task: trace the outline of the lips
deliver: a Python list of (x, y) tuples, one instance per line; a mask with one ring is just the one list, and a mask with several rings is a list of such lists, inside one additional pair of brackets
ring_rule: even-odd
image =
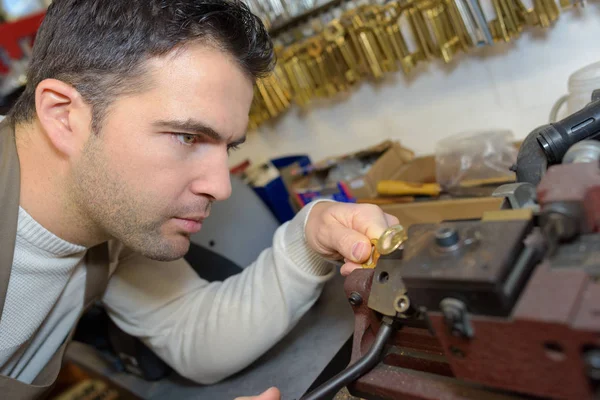
[(197, 217), (189, 217), (183, 218), (179, 217), (173, 218), (176, 224), (184, 231), (189, 234), (193, 234), (198, 232), (201, 230), (204, 217)]
[(193, 216), (189, 217), (175, 217), (179, 219), (192, 221), (197, 222), (203, 222), (206, 217), (204, 216), (194, 217), (196, 216)]

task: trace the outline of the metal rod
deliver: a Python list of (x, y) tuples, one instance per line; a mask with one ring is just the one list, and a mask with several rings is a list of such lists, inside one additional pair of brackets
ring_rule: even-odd
[(380, 361), (382, 353), (386, 344), (394, 332), (394, 328), (383, 320), (377, 335), (371, 347), (367, 353), (354, 364), (338, 374), (334, 377), (320, 386), (310, 393), (301, 398), (301, 400), (321, 400), (329, 398), (348, 384), (354, 381), (367, 373)]

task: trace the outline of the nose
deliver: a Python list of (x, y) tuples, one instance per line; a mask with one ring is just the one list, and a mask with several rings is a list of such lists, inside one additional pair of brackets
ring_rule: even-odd
[(207, 195), (218, 201), (225, 200), (231, 196), (232, 190), (229, 171), (227, 151), (215, 148), (211, 150), (211, 154), (205, 153), (198, 161), (194, 169), (196, 171), (194, 180), (191, 185), (192, 192), (197, 195)]

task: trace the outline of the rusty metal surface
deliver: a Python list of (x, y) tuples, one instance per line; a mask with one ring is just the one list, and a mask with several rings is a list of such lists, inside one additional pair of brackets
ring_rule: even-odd
[(407, 293), (404, 284), (401, 278), (402, 270), (399, 266), (398, 260), (384, 258), (379, 260), (375, 272), (372, 285), (371, 293), (368, 299), (368, 307), (388, 316), (395, 316), (397, 312), (394, 306), (394, 301), (398, 296)]
[[(471, 317), (477, 335), (473, 340), (461, 339), (450, 334), (441, 313), (430, 313), (430, 319), (436, 334), (434, 338), (426, 329), (405, 328), (396, 334), (385, 357), (385, 363), (360, 379), (351, 388), (354, 395), (376, 395), (386, 399), (488, 399), (494, 390), (503, 389), (531, 395), (570, 399), (591, 399), (591, 393), (584, 371), (581, 350), (586, 346), (600, 346), (600, 338), (596, 333), (600, 324), (600, 289), (596, 283), (581, 278), (582, 271), (567, 271), (571, 277), (546, 265), (536, 269), (512, 318)], [(356, 326), (353, 362), (368, 350), (377, 330), (378, 319), (376, 314), (364, 305), (355, 308)], [(374, 270), (359, 270), (350, 275), (345, 284), (346, 294), (356, 292), (367, 299)], [(587, 313), (577, 313), (578, 303), (586, 309)], [(471, 387), (467, 382), (488, 387)], [(582, 298), (574, 296), (570, 293), (583, 293)], [(561, 297), (567, 305), (557, 301)], [(592, 328), (586, 331), (585, 326)]]
[[(413, 279), (429, 278), (433, 276), (444, 281), (439, 283), (474, 285), (494, 285), (506, 275), (510, 260), (514, 258), (514, 249), (525, 237), (530, 220), (520, 221), (484, 222), (448, 222), (441, 225), (433, 224), (411, 226), (411, 236), (405, 244), (404, 259), (402, 263), (403, 279), (407, 282)], [(442, 227), (451, 227), (456, 229), (463, 243), (466, 238), (477, 238), (456, 251), (444, 251), (438, 248), (435, 243), (435, 232)], [(467, 264), (464, 267), (456, 264)]]
[(576, 269), (566, 269), (554, 270), (550, 268), (548, 260), (537, 267), (524, 290), (513, 314), (513, 318), (551, 323), (558, 323), (563, 324), (569, 321), (570, 316), (574, 314), (578, 305), (581, 292), (589, 279), (585, 271), (580, 268)]
[(568, 270), (574, 267), (579, 268), (583, 268), (585, 272), (593, 277), (600, 277), (600, 234), (588, 234), (583, 235), (568, 243), (564, 243), (557, 249), (556, 253), (550, 261), (551, 268)]
[[(471, 338), (453, 335), (447, 320), (435, 307), (437, 299), (415, 298), (415, 287), (435, 297), (435, 290), (450, 288), (453, 293), (472, 293), (474, 287), (495, 290), (492, 283), (502, 286), (507, 275), (516, 265), (510, 256), (492, 252), (491, 247), (510, 252), (511, 247), (518, 247), (525, 236), (522, 232), (504, 230), (500, 224), (492, 236), (497, 243), (488, 243), (478, 238), (479, 244), (497, 259), (470, 257), (469, 251), (457, 252), (460, 256), (433, 257), (433, 226), (414, 227), (409, 233), (409, 240), (405, 243), (404, 260), (384, 265), (390, 281), (397, 278), (405, 285), (411, 301), (418, 306), (429, 300), (427, 315), (431, 332), (423, 324), (399, 330), (393, 338), (383, 360), (377, 367), (350, 386), (350, 393), (368, 399), (393, 399), (448, 400), (540, 398), (584, 400), (595, 398), (593, 393), (600, 383), (600, 234), (594, 232), (600, 231), (600, 171), (597, 164), (574, 164), (557, 166), (550, 169), (537, 189), (542, 213), (549, 210), (560, 213), (560, 204), (578, 204), (585, 210), (579, 217), (586, 227), (557, 243), (556, 251), (546, 253), (546, 259), (534, 268), (508, 313), (500, 315), (487, 312), (472, 312), (473, 305), (489, 302), (489, 297), (475, 295), (468, 304), (468, 316), (476, 334)], [(356, 325), (353, 362), (368, 350), (378, 328), (380, 315), (367, 307), (365, 300), (361, 307), (354, 307)], [(401, 286), (397, 285), (383, 290), (373, 282), (376, 271), (354, 271), (347, 280), (345, 287), (347, 294), (356, 291), (366, 300), (372, 290), (379, 292), (381, 301), (391, 301)], [(480, 270), (472, 271), (483, 259), (498, 263), (486, 281)], [(545, 220), (535, 219), (541, 225), (525, 241), (527, 248), (533, 235), (547, 250), (550, 238), (539, 234)], [(427, 276), (418, 284), (414, 277)], [(597, 379), (594, 389), (591, 379)]]
[(556, 165), (549, 168), (537, 188), (537, 195), (538, 201), (541, 205), (552, 202), (565, 201), (583, 201), (588, 190), (593, 187), (600, 186), (600, 170), (596, 163), (580, 163), (576, 164), (568, 164)]
[[(492, 391), (453, 379), (451, 370), (438, 339), (425, 328), (405, 327), (399, 331), (391, 341), (391, 345), (384, 357), (384, 362), (351, 386), (352, 394), (364, 398), (438, 400), (473, 400), (477, 399), (512, 400), (517, 398), (497, 394)], [(356, 330), (354, 337), (351, 365), (364, 355), (369, 349), (378, 328), (379, 320), (377, 316), (363, 301), (360, 305), (354, 306)], [(368, 298), (375, 270), (355, 270), (345, 281), (345, 291), (348, 297), (354, 293), (364, 299)]]
[(384, 357), (383, 363), (387, 365), (391, 365), (406, 369), (431, 373), (444, 376), (452, 377), (453, 373), (447, 360), (443, 353), (438, 354), (420, 351), (411, 348), (401, 347), (392, 347)]
[(432, 335), (426, 327), (421, 328), (403, 327), (391, 340), (392, 345), (400, 347), (406, 347), (410, 346), (411, 349), (433, 354), (443, 355), (444, 353), (440, 343), (436, 337)]
[[(514, 220), (516, 221), (482, 222), (476, 221), (450, 222), (439, 225), (430, 224), (411, 226), (409, 238), (405, 244), (404, 259), (397, 270), (407, 288), (409, 296), (414, 303), (432, 310), (437, 310), (441, 301), (447, 297), (455, 297), (464, 302), (471, 313), (491, 315), (507, 315), (514, 304), (515, 296), (513, 290), (504, 292), (504, 284), (522, 248), (523, 241), (531, 229), (532, 224), (531, 220)], [(445, 228), (455, 229), (458, 233), (460, 240), (455, 250), (445, 250), (436, 244), (435, 235), (438, 230)], [(521, 273), (526, 274), (531, 270), (529, 265)]]
[(596, 281), (594, 282), (589, 282), (582, 294), (580, 298), (580, 302), (578, 312), (573, 317), (571, 325), (573, 329), (583, 330), (595, 332), (600, 332), (600, 284)]
[[(344, 285), (344, 289), (347, 297), (354, 293), (358, 294), (362, 300), (360, 304), (352, 306), (355, 314), (355, 329), (353, 339), (352, 355), (350, 364), (352, 364), (366, 353), (375, 336), (373, 329), (377, 329), (378, 323), (377, 319), (373, 311), (367, 306), (367, 300), (371, 290), (371, 286), (374, 274), (374, 269), (359, 269), (352, 272), (346, 279)], [(363, 352), (363, 345), (365, 349)]]
[[(559, 399), (593, 399), (585, 374), (581, 350), (584, 345), (596, 343), (596, 334), (577, 332), (563, 326), (537, 322), (519, 321), (508, 323), (472, 318), (478, 336), (471, 342), (463, 342), (453, 336), (445, 335), (441, 339), (449, 353), (460, 354), (449, 360), (456, 378), (493, 387), (510, 389), (519, 392)], [(435, 327), (442, 329), (444, 324), (442, 318), (431, 317)]]
[(590, 225), (591, 231), (596, 232), (600, 232), (600, 186), (596, 186), (588, 190), (584, 199), (584, 204), (586, 212), (586, 217)]
[[(587, 286), (592, 284), (583, 270), (552, 270), (547, 263), (537, 268), (525, 290), (512, 317), (508, 319), (473, 316), (471, 321), (476, 332), (474, 340), (464, 340), (450, 335), (445, 327), (444, 317), (433, 312), (430, 317), (438, 337), (443, 345), (455, 376), (464, 380), (541, 396), (571, 399), (591, 399), (592, 395), (585, 373), (582, 352), (585, 346), (600, 345), (600, 338), (595, 331), (578, 330), (571, 324), (575, 319)], [(591, 322), (588, 314), (587, 323), (598, 326), (600, 322), (600, 313)]]
[(350, 387), (350, 393), (356, 396), (367, 399), (391, 399), (414, 400), (520, 400), (529, 398), (524, 396), (504, 394), (492, 391), (450, 378), (442, 376), (431, 374), (381, 364)]

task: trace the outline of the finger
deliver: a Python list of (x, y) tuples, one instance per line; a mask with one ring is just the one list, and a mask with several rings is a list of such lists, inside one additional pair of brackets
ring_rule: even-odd
[(341, 255), (346, 260), (357, 263), (363, 263), (370, 257), (372, 246), (368, 237), (355, 230), (339, 225), (337, 225), (331, 229), (329, 240), (329, 246)]
[(399, 223), (399, 219), (396, 217), (392, 215), (386, 213), (384, 216), (388, 225), (388, 227), (396, 225), (400, 224)]
[(350, 262), (346, 262), (342, 267), (340, 271), (342, 276), (347, 276), (351, 274), (354, 270), (363, 268), (362, 267), (362, 266), (358, 264)]
[(257, 400), (281, 400), (281, 396), (280, 392), (277, 388), (273, 387), (272, 387), (259, 396), (258, 396)]
[(250, 396), (238, 397), (234, 399), (236, 400), (281, 400), (281, 396), (280, 392), (277, 388), (273, 387), (263, 393), (257, 396)]
[(375, 205), (365, 204), (356, 205), (352, 222), (352, 228), (366, 235), (370, 239), (378, 239), (389, 226), (388, 218), (381, 208)]

